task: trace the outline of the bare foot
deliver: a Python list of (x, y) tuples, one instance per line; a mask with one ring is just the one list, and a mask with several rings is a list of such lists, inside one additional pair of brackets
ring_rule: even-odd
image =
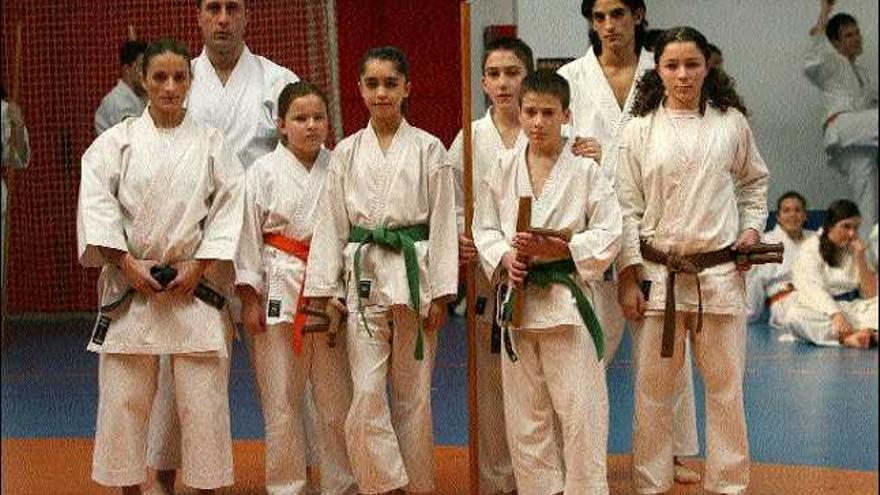
[(865, 349), (870, 347), (872, 339), (871, 331), (868, 329), (861, 329), (856, 331), (855, 331), (845, 337), (842, 342), (842, 346)]
[(684, 465), (679, 459), (678, 457), (674, 457), (674, 479), (676, 483), (685, 484), (695, 484), (700, 482), (701, 478), (700, 474)]

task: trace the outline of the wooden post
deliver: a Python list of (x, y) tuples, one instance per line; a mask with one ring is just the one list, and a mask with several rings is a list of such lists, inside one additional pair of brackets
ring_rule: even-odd
[[(2, 269), (2, 289), (0, 309), (0, 345), (5, 346), (8, 341), (7, 327), (8, 319), (8, 310), (7, 306), (8, 294), (7, 286), (8, 280), (8, 271), (7, 266), (10, 253), (11, 207), (15, 184), (15, 167), (6, 167), (6, 181), (7, 199), (10, 206), (5, 214), (2, 244), (4, 265)], [(12, 72), (12, 78), (9, 99), (11, 103), (19, 104), (21, 84), (22, 52), (22, 21), (16, 21), (14, 53)]]
[[(518, 207), (516, 228), (518, 232), (525, 232), (529, 230), (531, 226), (531, 221), (532, 197), (520, 197)], [(521, 288), (513, 292), (514, 302), (514, 307), (510, 325), (514, 328), (521, 328), (523, 311), (525, 291)], [(518, 255), (518, 261), (524, 261), (524, 258)]]
[[(473, 156), (471, 122), (472, 117), (471, 90), (470, 3), (466, 0), (460, 2), (460, 29), (461, 101), (462, 112), (461, 116), (463, 145), (463, 176), (465, 227), (465, 235), (469, 238), (473, 238), (472, 227), (474, 212), (473, 170)], [(466, 293), (468, 408), (469, 417), (468, 434), (469, 487), (470, 495), (480, 495), (479, 445), (479, 427), (477, 383), (477, 364), (476, 359), (477, 331), (475, 307), (476, 284), (475, 279), (475, 264), (465, 265)]]

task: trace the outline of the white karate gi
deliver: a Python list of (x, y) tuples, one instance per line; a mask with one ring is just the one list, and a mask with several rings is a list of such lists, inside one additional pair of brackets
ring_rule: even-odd
[(95, 114), (94, 123), (96, 135), (99, 135), (111, 127), (121, 122), (126, 118), (131, 117), (137, 117), (141, 115), (146, 105), (145, 100), (136, 94), (132, 88), (122, 80), (118, 80), (113, 89), (104, 96)]
[(693, 355), (706, 387), (706, 455), (704, 487), (713, 492), (740, 493), (748, 484), (749, 460), (742, 387), (746, 352), (745, 277), (730, 263), (710, 268), (700, 274), (704, 313), (702, 333), (694, 333), (698, 300), (695, 275), (679, 274), (676, 281), (677, 326), (674, 356), (663, 360), (660, 351), (667, 272), (664, 266), (642, 260), (639, 240), (646, 240), (659, 250), (685, 255), (713, 251), (734, 244), (740, 233), (750, 228), (762, 233), (767, 214), (766, 199), (769, 172), (757, 149), (746, 118), (734, 108), (723, 113), (709, 105), (704, 114), (669, 112), (663, 106), (646, 116), (633, 118), (621, 133), (617, 180), (618, 194), (624, 218), (624, 239), (618, 267), (642, 265), (644, 279), (652, 282), (644, 321), (633, 325), (633, 351), (636, 391), (633, 435), (634, 481), (638, 493), (661, 493), (673, 487), (673, 433), (674, 375), (683, 366), (685, 337), (689, 334)]
[[(570, 132), (573, 137), (591, 137), (597, 139), (602, 147), (601, 169), (613, 185), (616, 180), (618, 135), (620, 131), (631, 118), (631, 109), (635, 99), (637, 83), (646, 72), (654, 68), (653, 53), (641, 49), (635, 73), (635, 77), (622, 109), (591, 46), (586, 55), (561, 67), (557, 72), (568, 80), (571, 92), (571, 115)], [(685, 365), (677, 378), (676, 387), (677, 395), (675, 411), (675, 454), (679, 456), (691, 456), (699, 453), (690, 347), (686, 351)], [(626, 321), (617, 299), (618, 289), (617, 280), (602, 280), (594, 283), (597, 313), (606, 336), (606, 367), (612, 363), (622, 338)]]
[[(234, 258), (243, 215), (243, 178), (241, 166), (218, 131), (198, 125), (188, 115), (175, 129), (156, 129), (147, 109), (140, 118), (130, 119), (101, 135), (83, 155), (77, 226), (80, 261), (85, 267), (103, 267), (98, 285), (101, 306), (122, 299), (130, 287), (119, 269), (102, 255), (99, 247), (125, 251), (144, 262), (171, 263), (195, 259), (216, 259), (204, 276), (205, 283), (228, 297), (231, 292)], [(123, 304), (109, 314), (110, 322), (102, 343), (100, 322), (87, 349), (100, 353), (98, 418), (92, 479), (104, 485), (119, 486), (139, 484), (146, 480), (145, 450), (148, 415), (155, 394), (159, 354), (169, 354), (183, 442), (183, 482), (191, 487), (209, 489), (233, 484), (227, 381), (232, 323), (228, 310), (219, 310), (195, 298), (181, 298), (161, 291), (147, 299), (138, 293), (130, 294)]]
[(867, 238), (873, 225), (877, 222), (878, 192), (878, 93), (870, 71), (863, 65), (852, 62), (836, 50), (822, 32), (811, 37), (805, 57), (804, 73), (808, 80), (822, 92), (825, 114), (823, 118), (825, 148), (830, 157), (830, 164), (838, 169), (847, 178), (854, 200), (857, 204), (863, 219), (860, 235), (863, 239)]
[[(186, 102), (188, 115), (198, 123), (219, 129), (246, 170), (258, 158), (274, 150), (278, 140), (276, 125), (278, 95), (286, 85), (297, 81), (298, 77), (289, 70), (253, 53), (246, 46), (225, 85), (220, 80), (205, 51), (192, 61), (193, 81)], [(169, 365), (166, 357), (159, 360), (163, 371), (160, 375), (159, 392), (151, 414), (149, 437), (148, 464), (154, 469), (165, 470), (175, 469), (180, 463), (180, 444), (173, 397), (168, 394), (172, 387), (163, 381), (163, 377), (171, 376), (164, 369)], [(231, 299), (232, 313), (237, 313), (239, 302), (235, 299)]]
[(267, 332), (251, 335), (253, 365), (263, 412), (266, 437), (266, 489), (270, 495), (303, 495), (306, 488), (306, 442), (303, 427), (303, 397), (306, 381), (310, 381), (317, 404), (317, 424), (320, 428), (322, 478), (322, 494), (336, 495), (345, 493), (354, 483), (345, 446), (344, 423), (351, 399), (351, 384), (345, 343), (341, 336), (334, 348), (329, 347), (327, 334), (308, 333), (303, 335), (301, 355), (294, 354), (292, 327), (306, 269), (305, 261), (263, 242), (263, 234), (278, 234), (307, 243), (311, 239), (318, 200), (325, 183), (330, 153), (322, 148), (310, 171), (306, 169), (286, 146), (279, 144), (273, 152), (258, 159), (246, 174), (245, 218), (236, 261), (236, 285), (249, 285), (260, 295), (266, 311)]
[(878, 329), (878, 300), (876, 296), (869, 299), (860, 298), (852, 301), (835, 301), (834, 296), (859, 289), (859, 277), (852, 254), (847, 250), (838, 267), (832, 267), (823, 259), (819, 251), (819, 236), (815, 236), (805, 242), (800, 255), (793, 266), (793, 281), (796, 288), (796, 297), (793, 310), (798, 317), (792, 321), (792, 331), (799, 337), (816, 345), (839, 346), (838, 336), (831, 323), (831, 316), (838, 312), (842, 312), (852, 327), (857, 330), (865, 328)]
[(278, 140), (276, 122), (278, 96), (287, 84), (296, 82), (300, 79), (288, 69), (278, 65), (264, 57), (254, 54), (245, 46), (225, 86), (218, 76), (205, 51), (192, 61), (193, 79), (187, 102), (187, 109), (196, 121), (219, 129), (236, 152), (246, 170), (256, 159), (274, 150)]
[[(12, 153), (10, 145), (12, 129), (10, 117), (8, 111), (9, 107), (6, 99), (0, 102), (0, 125), (2, 125), (2, 156), (2, 167), (9, 167), (18, 169), (22, 169), (27, 167), (29, 163), (31, 154), (27, 129), (23, 129), (24, 135), (24, 148), (17, 153)], [(0, 187), (2, 187), (2, 229), (4, 237), (10, 234), (7, 229), (10, 225), (7, 218), (8, 212), (8, 196), (5, 179), (0, 182)], [(4, 272), (3, 281), (6, 282), (6, 252), (7, 246), (5, 241), (3, 241), (2, 254), (2, 271)], [(5, 291), (3, 296), (6, 297)]]
[[(608, 420), (608, 402), (604, 363), (598, 359), (596, 349), (568, 288), (558, 283), (544, 289), (530, 285), (525, 288), (522, 327), (514, 329), (514, 347), (520, 359), (514, 363), (505, 351), (501, 366), (508, 439), (519, 494), (526, 495), (564, 492), (569, 495), (608, 493), (606, 465)], [(531, 226), (552, 229), (570, 229), (573, 233), (569, 246), (577, 271), (572, 277), (588, 299), (593, 300), (592, 282), (600, 279), (619, 251), (621, 216), (612, 186), (592, 159), (574, 157), (568, 142), (547, 178), (540, 196), (533, 195), (526, 160), (527, 146), (520, 147), (487, 172), (481, 186), (474, 223), (474, 236), (482, 267), (487, 277), (497, 281), (503, 271), (500, 267), (503, 255), (512, 249), (511, 243), (516, 231), (519, 197), (533, 197)], [(561, 427), (562, 445), (558, 445), (554, 427), (556, 419)]]
[[(792, 267), (805, 241), (815, 236), (815, 231), (803, 230), (802, 238), (798, 240), (792, 239), (778, 224), (770, 231), (763, 234), (763, 243), (782, 243), (784, 247), (783, 262), (758, 265), (754, 266), (746, 275), (748, 310), (748, 322), (757, 322), (763, 314), (768, 300), (777, 294), (793, 287), (792, 276)], [(798, 316), (792, 310), (796, 301), (795, 293), (791, 291), (789, 295), (769, 306), (769, 325), (778, 332), (780, 337), (790, 338), (791, 331), (790, 320)]]
[[(507, 442), (502, 396), (500, 354), (491, 352), (492, 341), (491, 337), (495, 311), (495, 295), (492, 285), (480, 269), (474, 273), (476, 286), (477, 352), (477, 385), (479, 424), (479, 443), (480, 489), (483, 494), (509, 493), (516, 490), (515, 480)], [(473, 166), (473, 189), (475, 197), (481, 181), (487, 171), (498, 165), (502, 155), (509, 152), (492, 120), (491, 107), (484, 117), (472, 122)], [(456, 203), (459, 233), (464, 234), (463, 137), (460, 131), (449, 150), (449, 158), (453, 165), (456, 188)], [(520, 132), (512, 150), (524, 145), (528, 142), (524, 133)]]
[[(346, 297), (349, 310), (347, 333), (349, 356), (354, 389), (352, 403), (345, 427), (349, 456), (361, 493), (377, 493), (398, 489), (419, 493), (434, 491), (434, 453), (430, 397), (431, 377), (436, 349), (436, 332), (424, 335), (424, 360), (413, 359), (419, 317), (426, 318), (432, 300), (454, 296), (457, 291), (458, 252), (453, 178), (444, 147), (437, 138), (403, 121), (384, 154), (371, 124), (340, 142), (332, 154), (328, 180), (321, 201), (307, 269), (305, 294), (309, 297)], [(393, 228), (429, 223), (429, 240), (415, 243), (419, 274), (420, 316), (412, 310), (403, 254), (373, 244), (362, 247), (362, 284), (354, 280), (353, 259), (359, 243), (347, 242), (351, 226)], [(363, 317), (359, 310), (359, 289), (370, 293), (362, 299)], [(391, 394), (390, 407), (386, 394), (389, 375)]]

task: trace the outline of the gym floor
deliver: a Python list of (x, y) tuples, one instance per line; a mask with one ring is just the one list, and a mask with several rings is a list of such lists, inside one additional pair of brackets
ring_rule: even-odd
[[(746, 408), (753, 465), (750, 494), (878, 494), (878, 351), (815, 347), (801, 342), (778, 342), (767, 325), (750, 325), (746, 377)], [(68, 315), (52, 318), (18, 318), (8, 327), (9, 344), (2, 350), (2, 493), (6, 495), (35, 494), (98, 494), (115, 492), (89, 481), (97, 395), (97, 356), (84, 350), (91, 327), (90, 316)], [(437, 450), (438, 494), (467, 494), (467, 431), (465, 333), (463, 321), (455, 316), (442, 334), (433, 385), (434, 423)], [(240, 341), (235, 345), (230, 391), (233, 436), (235, 441), (236, 486), (222, 493), (259, 493), (262, 482), (262, 424), (247, 353)], [(608, 375), (610, 399), (609, 477), (612, 494), (632, 493), (630, 452), (633, 384), (629, 340), (626, 336)], [(697, 377), (696, 390), (701, 452), (704, 452), (702, 383)], [(672, 494), (701, 493), (698, 486), (677, 486)], [(699, 457), (685, 462), (700, 471)]]

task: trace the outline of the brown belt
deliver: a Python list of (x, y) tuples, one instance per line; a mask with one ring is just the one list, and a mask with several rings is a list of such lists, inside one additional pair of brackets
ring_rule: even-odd
[(676, 273), (688, 273), (696, 276), (698, 299), (698, 308), (696, 332), (700, 332), (702, 327), (702, 315), (703, 309), (699, 273), (708, 268), (730, 262), (755, 264), (774, 263), (782, 263), (784, 247), (782, 243), (774, 244), (758, 244), (737, 252), (730, 246), (714, 251), (683, 256), (667, 253), (655, 248), (642, 239), (640, 246), (642, 256), (645, 260), (667, 266), (666, 298), (664, 312), (664, 325), (661, 348), (661, 357), (669, 357), (673, 356), (675, 329), (675, 321), (676, 309), (674, 288)]
[[(672, 357), (674, 349), (675, 323), (676, 314), (675, 289), (676, 274), (680, 272), (696, 275), (708, 268), (734, 261), (734, 254), (730, 246), (714, 251), (682, 256), (664, 252), (652, 246), (645, 241), (641, 241), (640, 248), (642, 256), (645, 260), (667, 266), (666, 295), (665, 299), (664, 320), (661, 348), (661, 357)], [(702, 327), (702, 315), (703, 311), (702, 296), (699, 277), (697, 276), (698, 307), (696, 332), (700, 332)]]
[(767, 297), (766, 304), (768, 307), (782, 300), (796, 290), (792, 284), (787, 284), (784, 288), (768, 298)]

